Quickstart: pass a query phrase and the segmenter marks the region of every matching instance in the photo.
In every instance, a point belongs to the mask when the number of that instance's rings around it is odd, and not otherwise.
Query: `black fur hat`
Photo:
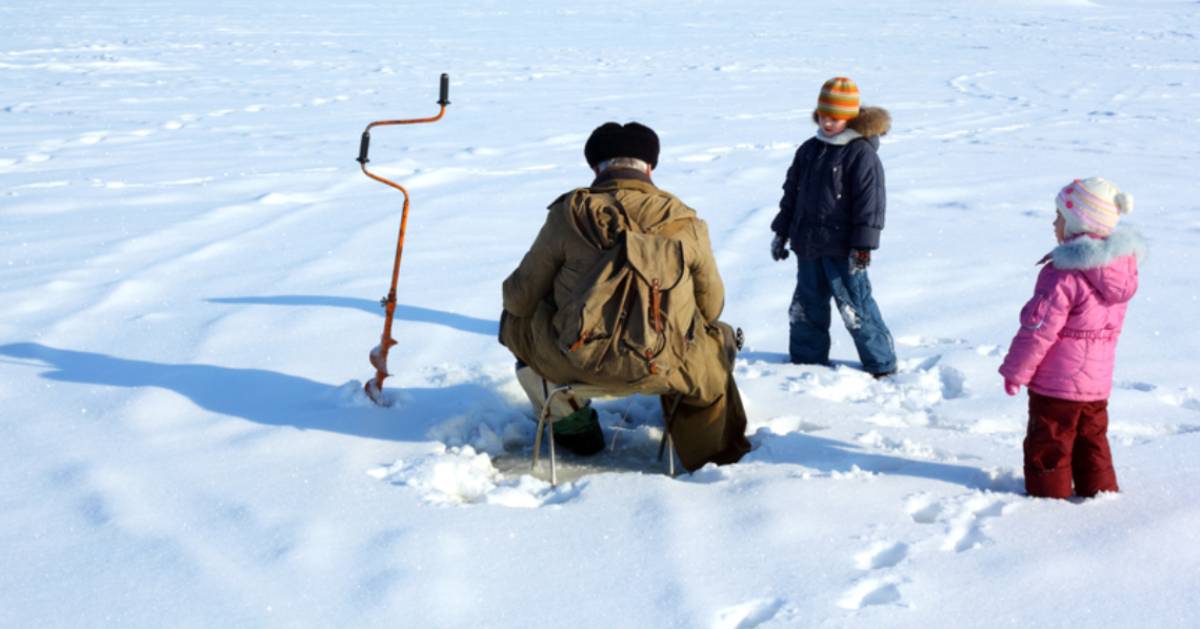
[[[624,125],[614,122],[607,122],[594,130],[586,142],[584,152],[588,165],[594,168],[604,161],[619,157],[627,157],[639,159],[649,164],[652,168],[656,168],[660,150],[659,138],[653,130],[637,122],[630,122]]]

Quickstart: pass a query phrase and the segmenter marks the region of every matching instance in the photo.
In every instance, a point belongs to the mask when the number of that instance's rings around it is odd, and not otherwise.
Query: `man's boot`
[[[605,448],[605,438],[598,419],[598,413],[589,404],[552,424],[553,437],[556,444],[565,448],[576,455],[589,456],[597,453]]]

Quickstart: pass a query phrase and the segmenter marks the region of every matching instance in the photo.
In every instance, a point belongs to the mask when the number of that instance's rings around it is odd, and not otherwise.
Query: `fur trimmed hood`
[[[1103,267],[1120,257],[1134,255],[1139,263],[1146,253],[1146,243],[1139,233],[1129,228],[1118,228],[1109,237],[1101,239],[1083,235],[1071,239],[1058,246],[1048,255],[1055,267],[1064,270],[1083,270]]]
[[[1065,272],[1077,272],[1110,303],[1122,303],[1131,299],[1138,286],[1137,265],[1146,254],[1146,244],[1140,234],[1130,228],[1119,228],[1107,238],[1101,239],[1084,236],[1076,237],[1056,247],[1048,256],[1054,269]]]
[[[847,129],[856,132],[860,137],[871,138],[885,135],[890,131],[892,122],[889,111],[881,107],[869,106],[861,108],[858,116],[848,121]],[[814,123],[818,123],[818,113],[815,108],[812,115]]]

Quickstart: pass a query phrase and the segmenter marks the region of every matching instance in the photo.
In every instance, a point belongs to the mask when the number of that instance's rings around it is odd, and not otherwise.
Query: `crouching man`
[[[617,395],[659,394],[681,464],[691,472],[709,462],[724,464],[738,461],[751,448],[745,437],[747,418],[731,371],[739,342],[730,326],[717,320],[724,305],[724,291],[704,222],[678,198],[654,186],[651,176],[659,157],[659,139],[653,130],[635,122],[622,125],[611,122],[594,129],[583,152],[596,177],[589,187],[576,189],[556,198],[534,243],[514,272],[504,281],[500,341],[517,356],[518,379],[539,413],[548,393],[559,384],[578,383],[599,386]],[[579,454],[593,454],[605,446],[597,415],[586,399],[575,398],[549,410],[556,442]]]

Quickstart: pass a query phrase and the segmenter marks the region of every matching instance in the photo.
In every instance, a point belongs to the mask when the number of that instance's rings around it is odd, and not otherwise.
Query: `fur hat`
[[[660,150],[659,138],[653,130],[646,126],[636,122],[630,122],[624,125],[614,122],[607,122],[594,130],[585,144],[584,153],[589,167],[595,168],[603,162],[613,158],[626,157],[639,159],[649,164],[652,168],[656,168]]]
[[[1082,180],[1077,179],[1060,190],[1056,198],[1056,209],[1066,222],[1064,231],[1067,236],[1089,233],[1106,238],[1117,225],[1122,214],[1130,214],[1133,209],[1133,196],[1122,192],[1112,183],[1102,178],[1095,177]]]
[[[851,79],[844,77],[835,77],[828,80],[823,84],[819,94],[817,110],[819,114],[823,114],[831,118],[839,120],[849,120],[855,118],[860,112],[860,97],[858,87]]]

